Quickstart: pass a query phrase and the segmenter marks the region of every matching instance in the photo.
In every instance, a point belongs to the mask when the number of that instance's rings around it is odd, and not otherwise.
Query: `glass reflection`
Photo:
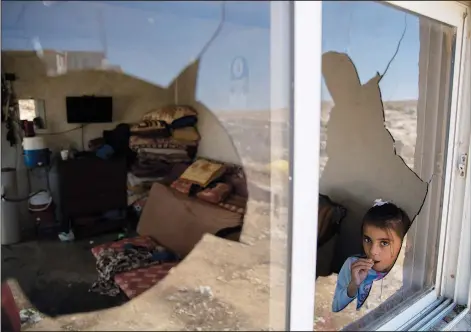
[[[78,1],[9,1],[2,4],[2,57],[5,71],[16,73],[19,79],[14,83],[15,95],[45,99],[48,122],[47,130],[41,131],[50,149],[55,153],[65,149],[89,150],[88,143],[123,124],[130,124],[135,133],[148,130],[143,121],[161,121],[161,110],[171,105],[196,110],[198,139],[196,157],[225,164],[242,166],[243,172],[239,174],[246,183],[242,230],[240,236],[230,233],[242,243],[230,243],[216,238],[227,236],[227,232],[214,231],[215,237],[204,237],[187,259],[180,263],[159,289],[153,288],[141,296],[150,298],[171,309],[134,320],[129,317],[119,321],[102,318],[95,328],[126,329],[132,319],[135,328],[165,329],[164,322],[174,322],[172,329],[284,329],[285,313],[286,260],[288,200],[289,90],[277,91],[273,98],[273,81],[289,83],[288,61],[282,57],[274,73],[270,63],[277,52],[287,53],[288,42],[273,30],[272,7],[281,5],[268,2],[239,1],[235,2],[107,1],[82,2]],[[82,133],[66,120],[66,96],[113,96],[113,123],[87,125]],[[51,313],[47,305],[36,299],[35,305],[46,313],[57,314],[93,310],[86,298],[78,310],[65,305],[57,312]],[[130,148],[139,154],[163,147],[143,147],[143,140],[132,135]],[[130,205],[141,211],[150,196],[145,194]],[[94,297],[95,306],[115,306],[119,303]],[[50,185],[55,202],[61,200],[57,182]],[[215,206],[222,209],[235,206],[235,200],[231,204],[219,200]],[[170,124],[172,133],[176,132],[175,117]],[[208,306],[208,310],[198,311],[199,305]],[[175,115],[179,110],[173,107],[169,114]],[[283,43],[281,47],[273,48],[276,42]],[[195,238],[190,234],[179,238]],[[170,247],[176,244],[168,239]],[[171,189],[182,189],[176,185]]]

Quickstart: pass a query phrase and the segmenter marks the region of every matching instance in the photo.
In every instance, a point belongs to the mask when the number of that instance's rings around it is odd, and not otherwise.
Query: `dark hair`
[[[386,204],[374,206],[368,210],[363,219],[362,232],[365,225],[369,225],[377,227],[383,229],[393,229],[396,233],[402,240],[406,234],[411,224],[410,218],[408,216],[403,210],[392,203],[384,203]]]

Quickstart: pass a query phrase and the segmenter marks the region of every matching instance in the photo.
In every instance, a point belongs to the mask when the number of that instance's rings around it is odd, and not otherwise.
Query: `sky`
[[[161,86],[167,86],[172,80],[192,59],[196,58],[221,22],[221,2],[215,1],[184,2],[104,1],[100,2],[2,1],[2,50],[33,50],[37,48],[67,51],[80,50],[105,52],[109,63],[120,66],[125,73]],[[395,100],[418,99],[419,21],[417,17],[376,2],[325,1],[323,5],[323,24],[322,52],[335,51],[348,53],[355,65],[361,82],[365,83],[378,72],[382,73],[395,52],[406,23],[407,28],[398,53],[380,84],[383,100]],[[197,97],[209,107],[221,110],[246,108],[251,109],[270,109],[270,79],[278,79],[270,76],[270,3],[258,1],[239,1],[225,3],[225,18],[220,32],[202,56],[198,79]],[[330,95],[324,84],[321,95],[324,100],[331,100]],[[234,97],[234,91],[243,91],[242,97]]]

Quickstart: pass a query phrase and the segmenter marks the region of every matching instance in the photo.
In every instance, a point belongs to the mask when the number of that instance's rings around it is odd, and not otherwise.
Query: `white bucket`
[[[29,198],[29,210],[34,212],[38,212],[47,210],[51,204],[52,202],[52,197],[49,192],[41,192]]]

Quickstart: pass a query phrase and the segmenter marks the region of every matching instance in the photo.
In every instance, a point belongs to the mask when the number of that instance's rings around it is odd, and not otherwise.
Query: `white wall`
[[[105,124],[89,124],[84,128],[83,139],[86,150],[90,139],[101,137],[103,130],[113,129],[118,123],[131,123],[139,121],[143,114],[157,108],[174,102],[192,105],[198,112],[198,129],[202,137],[199,148],[198,155],[218,160],[240,164],[240,160],[231,139],[215,115],[202,104],[195,100],[196,76],[198,72],[198,62],[190,63],[167,88],[157,86],[119,72],[94,70],[70,71],[63,75],[51,77],[47,76],[44,64],[33,52],[12,51],[2,53],[3,71],[17,74],[17,79],[14,83],[14,89],[18,99],[25,98],[43,99],[45,103],[46,124],[47,128],[38,132],[42,134],[63,132],[77,127],[77,124],[68,124],[66,120],[66,111],[65,100],[66,96],[81,95],[104,95],[113,97],[113,123]],[[54,152],[67,147],[82,149],[82,130],[74,130],[58,135],[44,135],[49,148]],[[14,149],[8,147],[4,140],[5,133],[2,129],[2,167],[14,165]],[[20,194],[28,194],[27,176],[19,149],[18,173]],[[59,203],[57,175],[54,168],[50,173],[51,189],[55,203]],[[31,180],[32,191],[45,187],[46,183],[41,174],[36,171]],[[27,215],[23,208],[23,219]],[[22,224],[29,226],[24,219]]]

